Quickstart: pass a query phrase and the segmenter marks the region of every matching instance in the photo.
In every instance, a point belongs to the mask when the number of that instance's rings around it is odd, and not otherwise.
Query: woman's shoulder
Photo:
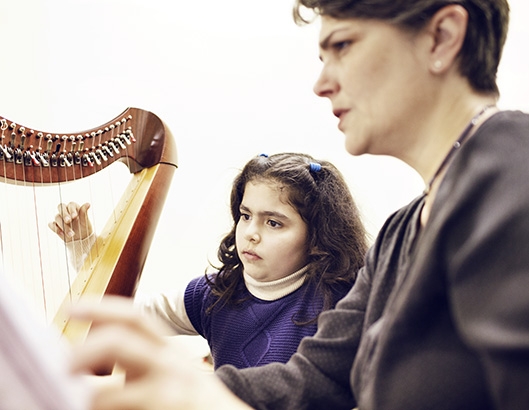
[[[502,138],[507,139],[512,138],[516,139],[529,137],[529,114],[522,111],[503,110],[496,113],[486,120],[479,128],[476,133],[476,138],[471,138],[470,142],[475,141],[478,143],[482,142],[484,138],[489,137]]]
[[[447,180],[453,179],[474,184],[484,180],[488,183],[502,179],[509,179],[517,176],[520,183],[529,182],[527,177],[529,152],[529,114],[519,111],[500,111],[489,118],[479,127],[475,134],[461,148],[459,153],[454,157],[453,164],[447,171]]]
[[[479,208],[484,214],[487,209],[489,216],[510,213],[525,213],[529,199],[529,115],[520,111],[500,111],[492,116],[483,123],[476,132],[461,148],[454,158],[448,169],[437,194],[436,201],[438,210],[443,209],[442,215],[458,215],[464,211],[476,215]]]
[[[499,111],[490,116],[488,120],[484,123],[491,122],[495,122],[506,121],[511,122],[516,121],[525,122],[525,123],[529,122],[529,113],[521,110],[499,110]]]

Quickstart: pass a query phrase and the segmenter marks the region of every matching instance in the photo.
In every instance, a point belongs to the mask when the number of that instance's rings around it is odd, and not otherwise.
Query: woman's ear
[[[463,44],[466,34],[468,19],[468,13],[466,9],[461,6],[456,4],[452,4],[444,7],[437,11],[428,24],[428,31],[432,37],[432,46],[430,50],[429,61],[430,71],[436,74],[443,73],[455,64],[458,56]]]

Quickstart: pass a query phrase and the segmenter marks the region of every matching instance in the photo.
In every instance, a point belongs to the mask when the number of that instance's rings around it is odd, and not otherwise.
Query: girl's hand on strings
[[[92,234],[93,230],[88,214],[88,209],[90,208],[90,204],[86,203],[81,206],[74,202],[71,202],[67,204],[60,203],[57,208],[58,212],[53,221],[48,224],[49,228],[57,234],[63,240],[68,243],[69,242],[82,240],[88,237]]]

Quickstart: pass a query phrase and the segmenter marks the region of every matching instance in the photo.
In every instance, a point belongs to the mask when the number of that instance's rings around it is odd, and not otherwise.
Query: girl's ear
[[[435,14],[430,21],[427,29],[432,38],[431,47],[429,51],[429,66],[432,73],[437,74],[445,72],[455,64],[459,53],[462,47],[466,35],[468,20],[468,11],[460,5],[452,4],[439,9]]]

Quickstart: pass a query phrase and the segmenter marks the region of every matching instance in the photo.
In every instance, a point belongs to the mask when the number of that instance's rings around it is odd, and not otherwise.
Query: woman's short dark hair
[[[295,21],[299,24],[311,22],[304,13],[307,8],[317,15],[328,16],[339,19],[356,18],[382,20],[406,30],[415,31],[421,29],[437,11],[448,5],[455,4],[461,5],[467,10],[469,18],[466,36],[459,57],[459,68],[462,75],[467,78],[471,86],[479,92],[499,94],[496,79],[497,72],[507,34],[509,17],[509,8],[507,0],[375,0],[295,0],[293,13]]]

